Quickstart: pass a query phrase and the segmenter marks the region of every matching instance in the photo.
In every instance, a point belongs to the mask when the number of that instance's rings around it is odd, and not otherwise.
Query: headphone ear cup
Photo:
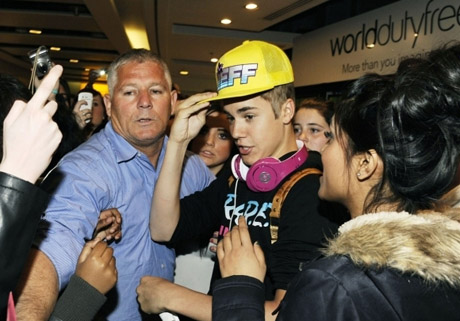
[[[269,191],[275,188],[279,184],[278,176],[276,168],[281,162],[274,158],[266,158],[261,160],[260,160],[250,167],[248,174],[246,182],[249,188],[254,191],[263,192]]]
[[[249,189],[255,192],[266,192],[272,190],[288,175],[303,164],[308,157],[308,152],[303,142],[298,141],[298,151],[288,159],[283,161],[270,157],[258,160],[249,169],[243,162],[239,153],[232,158],[231,167],[234,177],[245,181]]]
[[[233,156],[231,163],[231,167],[233,175],[238,179],[244,180],[245,182],[246,178],[246,177],[242,175],[241,171],[241,167],[244,166],[245,166],[242,162],[241,158],[239,154],[237,154]]]

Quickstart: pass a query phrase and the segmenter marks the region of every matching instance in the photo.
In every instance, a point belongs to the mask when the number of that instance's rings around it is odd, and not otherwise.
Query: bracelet
[[[58,95],[58,90],[57,89],[53,89],[52,92],[52,94],[56,95],[57,93]]]

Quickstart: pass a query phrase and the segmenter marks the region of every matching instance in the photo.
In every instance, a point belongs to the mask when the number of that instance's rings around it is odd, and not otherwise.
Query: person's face
[[[217,112],[214,112],[207,116],[206,123],[196,138],[192,142],[191,150],[199,155],[200,157],[211,170],[219,167],[224,164],[226,160],[230,157],[231,150],[233,142],[229,132],[229,124],[225,114]]]
[[[247,100],[229,103],[223,107],[230,122],[230,131],[243,161],[248,166],[250,166],[260,159],[268,157],[272,157],[279,158],[289,151],[284,134],[284,129],[283,116],[276,118],[270,102],[267,101],[259,96]]]
[[[118,69],[118,82],[115,84],[112,96],[106,96],[105,101],[107,109],[107,113],[111,119],[114,130],[123,137],[136,148],[139,149],[151,147],[161,139],[164,135],[169,118],[171,114],[171,107],[175,102],[176,96],[175,92],[171,93],[170,86],[165,76],[163,68],[159,64],[149,61],[141,63],[135,62],[130,62],[123,65]]]
[[[318,194],[320,198],[330,201],[335,201],[344,204],[348,196],[349,182],[349,178],[345,151],[341,143],[336,138],[336,132],[333,124],[331,134],[328,135],[330,138],[323,148],[321,155],[323,166],[323,173],[320,179],[320,186]]]
[[[66,93],[65,88],[61,85],[59,85],[58,94],[56,97],[56,100],[61,103],[65,105],[66,107],[70,109],[70,106],[73,106],[73,100],[71,96]]]
[[[300,108],[296,113],[294,117],[294,129],[297,139],[302,140],[308,149],[311,150],[321,152],[323,146],[327,143],[327,139],[324,133],[326,132],[330,132],[330,128],[325,119],[316,109],[310,108]]]
[[[102,98],[102,96],[98,95],[93,97],[93,98],[92,118],[91,122],[95,127],[99,126],[101,124],[105,117],[105,110]]]

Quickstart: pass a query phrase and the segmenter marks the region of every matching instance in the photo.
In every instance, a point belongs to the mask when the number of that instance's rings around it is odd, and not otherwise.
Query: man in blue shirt
[[[117,286],[107,294],[108,300],[100,313],[109,320],[141,320],[142,316],[136,300],[136,288],[142,275],[153,275],[172,280],[175,256],[172,250],[151,240],[149,229],[150,206],[156,180],[164,158],[166,142],[165,132],[168,121],[177,98],[176,92],[171,90],[173,84],[166,64],[147,50],[140,49],[131,51],[116,59],[109,68],[108,81],[110,95],[105,98],[106,107],[111,120],[103,130],[63,158],[58,167],[45,181],[50,186],[57,176],[61,178],[39,228],[35,242],[37,249],[33,249],[29,258],[29,273],[24,278],[24,285],[18,301],[17,310],[19,319],[30,320],[47,320],[60,290],[65,286],[74,272],[78,257],[86,239],[90,239],[97,222],[100,211],[109,208],[117,208],[123,216],[122,226],[123,236],[120,241],[112,244],[118,272]],[[180,194],[187,195],[208,185],[212,177],[205,164],[196,156],[189,156],[185,162]]]

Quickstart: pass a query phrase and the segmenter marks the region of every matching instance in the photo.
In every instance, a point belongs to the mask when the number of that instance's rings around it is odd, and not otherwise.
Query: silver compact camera
[[[48,50],[45,46],[40,46],[38,49],[32,50],[28,52],[28,56],[33,65],[33,70],[39,79],[42,79],[47,73],[51,68],[52,66],[51,60],[49,55]]]

